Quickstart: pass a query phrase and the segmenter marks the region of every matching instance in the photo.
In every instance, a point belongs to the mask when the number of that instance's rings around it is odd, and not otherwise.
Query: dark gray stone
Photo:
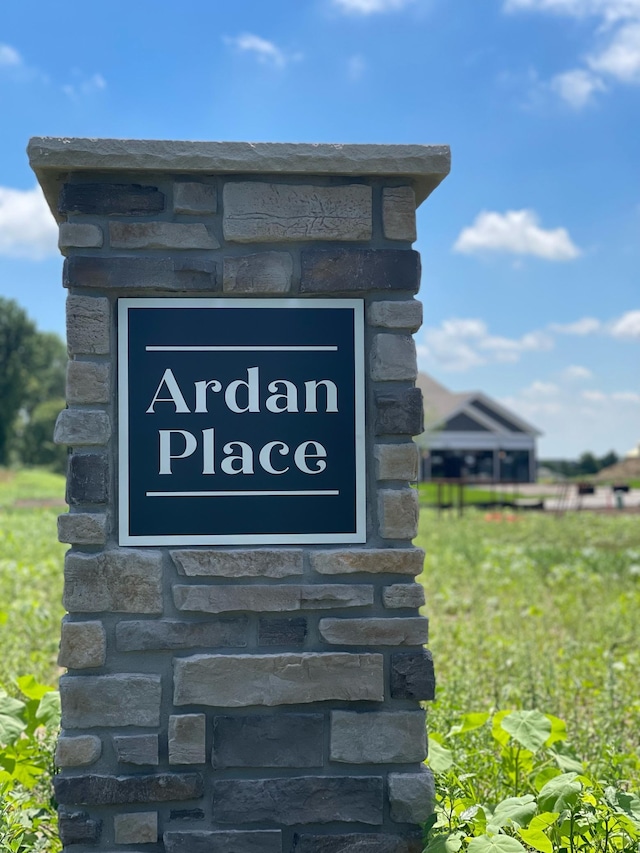
[[[167,853],[210,853],[282,853],[282,839],[280,830],[264,830],[260,831],[215,831],[211,832],[199,831],[168,832],[164,834],[164,848]]]
[[[309,776],[298,777],[245,780],[218,780],[213,782],[213,820],[218,823],[263,823],[291,825],[308,823],[355,822],[378,825],[383,821],[383,778],[370,776],[350,777]]]
[[[157,734],[143,734],[141,735],[125,735],[113,737],[114,748],[118,762],[140,765],[144,765],[157,766],[159,762],[159,739]]]
[[[169,820],[172,821],[178,820],[199,821],[204,820],[205,814],[202,809],[171,809],[169,815]]]
[[[77,506],[87,504],[106,504],[109,499],[109,462],[106,454],[100,453],[88,453],[86,454],[73,454],[69,457],[67,478],[66,501],[70,506]]]
[[[129,289],[147,289],[171,291],[199,291],[216,289],[216,267],[213,261],[187,257],[182,258],[112,257],[75,256],[65,259],[63,273],[63,285],[68,288]]]
[[[218,716],[214,718],[213,763],[215,768],[238,767],[323,767],[323,728],[324,718],[322,714],[279,714],[275,716],[261,715],[242,717]]]
[[[300,289],[301,293],[348,293],[368,291],[403,291],[416,294],[420,285],[420,258],[418,253],[412,250],[384,249],[308,249],[301,252],[302,267]]]
[[[212,618],[205,622],[186,622],[174,620],[157,620],[123,621],[116,626],[116,646],[119,651],[134,651],[196,648],[201,647],[208,649],[223,648],[244,648],[247,644],[246,636],[248,620],[246,616]]]
[[[64,845],[68,845],[86,842],[94,842],[98,840],[100,836],[103,821],[92,819],[87,812],[70,812],[60,809],[58,819],[58,830],[61,840]]]
[[[430,651],[426,650],[416,652],[396,653],[391,655],[391,698],[404,699],[434,700],[436,683],[432,656]]]
[[[83,183],[81,184],[64,184],[60,192],[58,208],[60,214],[77,213],[107,215],[144,215],[164,211],[165,201],[164,194],[155,187],[131,184]]]
[[[424,845],[419,836],[402,837],[397,835],[383,834],[355,833],[338,835],[294,835],[291,853],[421,853]]]
[[[421,434],[424,430],[424,419],[422,394],[418,387],[390,392],[386,391],[375,394],[376,404],[375,435],[408,435],[413,436]]]
[[[203,778],[201,773],[159,773],[153,775],[129,776],[86,775],[69,777],[59,775],[54,778],[54,788],[57,802],[68,805],[105,805],[180,801],[197,799],[203,796]]]
[[[307,620],[303,617],[281,618],[264,618],[259,619],[258,634],[258,646],[277,646],[281,645],[294,646],[303,646],[307,632]]]

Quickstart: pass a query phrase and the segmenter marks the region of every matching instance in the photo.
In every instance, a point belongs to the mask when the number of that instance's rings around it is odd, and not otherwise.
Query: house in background
[[[425,414],[425,432],[415,439],[421,451],[421,479],[464,479],[482,482],[533,482],[536,478],[536,438],[542,433],[517,415],[479,391],[453,393],[426,374],[419,373],[416,384],[422,390]]]

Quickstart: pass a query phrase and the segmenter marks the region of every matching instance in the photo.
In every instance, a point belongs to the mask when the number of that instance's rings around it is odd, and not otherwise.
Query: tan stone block
[[[417,331],[422,324],[422,303],[417,300],[406,300],[401,301],[377,301],[370,304],[367,314],[368,324],[375,327],[381,327],[390,329],[407,330],[413,333]]]
[[[187,550],[171,551],[171,556],[179,573],[186,576],[219,577],[235,578],[250,577],[280,578],[303,574],[303,551],[298,549],[267,549],[263,549]]]
[[[419,510],[417,489],[381,489],[378,494],[379,535],[384,539],[413,539],[417,534],[417,530]]]
[[[158,812],[138,812],[129,814],[114,815],[114,831],[116,844],[135,844],[156,843],[158,839]]]
[[[55,425],[53,439],[55,444],[67,445],[75,447],[95,445],[102,446],[108,443],[111,435],[111,429],[110,418],[106,412],[73,408],[63,410],[58,416]]]
[[[173,715],[169,716],[168,739],[169,763],[173,765],[182,764],[204,764],[206,760],[205,738],[206,734],[206,718],[204,714],[188,714],[186,715]]]
[[[58,538],[60,542],[81,545],[100,545],[106,543],[107,533],[107,514],[83,513],[66,513],[58,516]]]
[[[93,668],[102,666],[105,662],[106,656],[106,633],[102,622],[98,621],[88,622],[63,622],[61,632],[61,641],[57,665],[71,669]]]
[[[94,354],[105,355],[110,352],[110,312],[108,299],[101,297],[91,297],[76,295],[69,295],[66,302],[67,346],[70,355],[81,354]]]
[[[228,257],[224,259],[223,270],[223,290],[228,293],[255,294],[281,294],[290,292],[293,272],[293,263],[292,256],[287,252],[264,252],[238,257]]]
[[[396,584],[383,588],[382,594],[384,607],[389,609],[408,608],[419,608],[425,604],[425,600],[424,589],[421,584],[402,583],[404,584]]]
[[[55,755],[55,765],[60,768],[89,766],[97,761],[102,751],[102,743],[99,737],[92,735],[83,735],[73,737],[61,736],[57,743]]]
[[[136,613],[162,613],[162,554],[157,551],[120,548],[97,554],[68,552],[65,558],[65,582],[63,602],[68,612],[99,612],[106,611]]]
[[[201,249],[214,249],[219,248],[219,243],[203,223],[186,224],[159,222],[113,222],[109,224],[110,242],[112,248],[139,249],[174,249],[178,250]]]
[[[419,449],[412,441],[400,444],[378,444],[374,446],[374,456],[376,460],[376,476],[378,480],[399,480],[413,482],[418,480],[419,458]]]
[[[416,202],[414,190],[408,186],[383,188],[383,206],[382,204],[384,234],[387,239],[413,242],[417,239],[416,226]]]
[[[320,574],[327,575],[360,573],[379,574],[400,574],[414,577],[422,572],[424,559],[424,551],[416,548],[381,549],[368,549],[356,548],[340,550],[318,550],[310,553],[310,560],[311,568]]]
[[[66,382],[66,399],[69,404],[89,404],[108,403],[110,399],[110,367],[109,363],[72,360],[68,362]]]
[[[320,634],[325,641],[332,644],[345,645],[390,645],[394,646],[409,645],[424,645],[428,640],[428,620],[422,617],[410,617],[406,618],[361,618],[357,619],[343,618],[329,618],[321,619],[319,623]]]
[[[65,254],[64,250],[68,248],[100,248],[103,244],[103,233],[101,228],[95,224],[85,223],[70,223],[66,222],[60,224],[59,231],[58,248]]]
[[[380,333],[374,336],[370,359],[370,373],[372,381],[414,381],[417,377],[417,361],[415,343],[412,337],[408,335]]]

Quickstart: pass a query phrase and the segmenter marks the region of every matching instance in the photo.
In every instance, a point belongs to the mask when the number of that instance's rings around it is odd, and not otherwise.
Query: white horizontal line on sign
[[[258,491],[239,490],[235,491],[150,491],[146,492],[146,497],[210,497],[273,496],[336,496],[340,494],[339,490],[307,490],[275,491]]]
[[[151,352],[276,352],[334,352],[338,350],[338,346],[286,346],[281,346],[146,346],[145,350]]]

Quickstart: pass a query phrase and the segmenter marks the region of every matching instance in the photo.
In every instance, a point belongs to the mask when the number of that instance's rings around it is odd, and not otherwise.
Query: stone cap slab
[[[380,176],[405,179],[415,190],[417,206],[434,190],[450,171],[450,148],[445,145],[266,143],[230,142],[32,137],[27,148],[30,164],[37,176],[54,216],[60,221],[57,206],[59,185],[69,172],[155,172],[221,174]]]

